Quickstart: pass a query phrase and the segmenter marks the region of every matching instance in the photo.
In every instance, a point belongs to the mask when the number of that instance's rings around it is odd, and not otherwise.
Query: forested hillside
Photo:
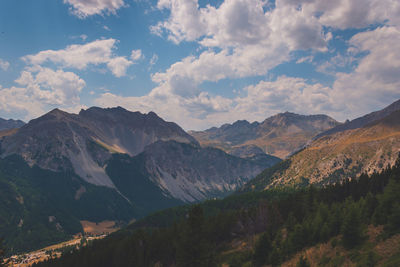
[[[361,264],[368,257],[373,257],[375,263],[384,264],[386,260],[391,264],[399,264],[399,257],[384,258],[370,247],[365,253],[366,233],[367,226],[374,225],[384,227],[379,238],[384,240],[400,232],[400,157],[394,166],[384,168],[381,172],[370,175],[362,175],[357,179],[346,180],[341,183],[320,188],[309,186],[299,190],[285,189],[235,195],[222,200],[208,201],[200,205],[173,209],[158,213],[134,224],[129,228],[120,231],[103,240],[94,242],[80,250],[35,266],[217,266],[223,263],[233,266],[248,266],[279,265],[292,257],[301,250],[329,240],[334,237],[335,246],[339,246],[346,250],[357,251],[362,248],[355,257],[349,259],[354,265]],[[302,257],[299,262],[307,265],[307,259]],[[246,244],[238,249],[236,243]],[[165,221],[163,226],[157,225],[161,221]],[[167,223],[164,218],[171,218]]]

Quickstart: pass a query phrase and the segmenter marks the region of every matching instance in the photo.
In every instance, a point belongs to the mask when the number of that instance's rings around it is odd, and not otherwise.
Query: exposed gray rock
[[[157,142],[147,147],[144,152],[146,169],[150,175],[150,179],[169,195],[187,202],[189,202],[201,200],[233,191],[254,177],[270,165],[260,164],[256,163],[250,160],[243,159],[229,155],[221,150],[213,148],[203,148],[189,144],[184,144],[173,141],[167,142]]]
[[[124,153],[134,156],[140,153],[148,145],[160,140],[174,140],[185,143],[198,144],[196,140],[174,123],[164,121],[154,113],[144,114],[128,111],[120,107],[105,109],[94,107],[87,110],[83,110],[78,114],[72,114],[55,109],[39,118],[32,120],[24,126],[15,134],[4,138],[1,144],[2,157],[14,154],[21,155],[31,166],[35,164],[42,168],[57,171],[73,171],[90,183],[114,188],[114,184],[105,173],[104,164],[110,157],[112,153]]]

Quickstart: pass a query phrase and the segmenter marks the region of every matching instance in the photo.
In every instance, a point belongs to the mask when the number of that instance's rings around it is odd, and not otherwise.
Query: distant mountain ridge
[[[397,101],[382,110],[371,113],[347,123],[339,126],[321,134],[302,150],[290,157],[286,160],[270,169],[267,169],[247,184],[240,190],[262,190],[273,187],[288,185],[298,186],[310,184],[322,185],[334,183],[343,179],[360,175],[362,173],[366,173],[370,174],[383,168],[388,165],[393,165],[400,151],[400,102]]]
[[[188,132],[198,140],[201,145],[206,146],[218,147],[230,153],[244,146],[256,146],[266,153],[280,158],[284,158],[288,156],[294,151],[300,147],[304,146],[311,138],[320,133],[341,124],[327,115],[301,115],[288,112],[284,112],[273,116],[266,119],[262,122],[256,122],[250,123],[245,120],[239,120],[232,124],[225,124],[218,128],[214,127],[204,131],[194,131]]]
[[[0,118],[0,131],[13,129],[22,127],[22,126],[26,123],[20,120],[16,120],[10,119],[6,120],[2,118]]]

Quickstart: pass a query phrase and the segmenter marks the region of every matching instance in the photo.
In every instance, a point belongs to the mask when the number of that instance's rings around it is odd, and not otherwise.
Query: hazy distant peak
[[[285,112],[277,114],[266,119],[262,123],[256,122],[250,123],[245,120],[239,120],[231,124],[225,124],[218,128],[214,127],[204,131],[190,132],[202,145],[209,146],[215,146],[224,149],[229,152],[236,151],[242,152],[238,150],[238,146],[243,146],[254,145],[258,147],[268,154],[283,158],[304,145],[315,135],[333,127],[340,123],[326,115],[302,115],[290,112]],[[242,150],[247,152],[247,149]]]
[[[18,120],[8,119],[8,120],[0,118],[0,131],[3,130],[7,130],[17,128],[23,127],[22,126],[26,123],[20,120]]]

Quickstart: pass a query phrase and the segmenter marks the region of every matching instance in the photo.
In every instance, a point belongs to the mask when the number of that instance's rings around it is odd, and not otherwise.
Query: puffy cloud
[[[7,71],[10,65],[10,63],[4,60],[3,61],[0,57],[0,69],[4,70],[2,71]]]
[[[65,4],[71,5],[70,9],[72,13],[82,19],[86,18],[93,15],[111,14],[115,14],[117,10],[125,6],[124,0],[63,0]]]
[[[196,93],[194,89],[201,83],[205,81],[218,81],[227,78],[240,78],[250,76],[265,74],[270,68],[274,67],[283,61],[289,58],[286,47],[260,46],[252,46],[245,49],[235,49],[231,54],[227,49],[217,53],[213,51],[205,51],[197,58],[192,56],[185,58],[181,61],[175,63],[163,73],[156,73],[152,76],[152,80],[157,83],[163,85],[163,88],[181,95],[189,95]],[[275,53],[269,53],[272,49]]]
[[[137,50],[132,50],[130,58],[131,58],[131,60],[135,62],[143,58],[143,55],[141,50],[139,49]]]
[[[45,104],[67,106],[79,104],[79,94],[85,85],[85,81],[75,74],[71,72],[65,72],[60,70],[55,71],[48,68],[38,68],[36,72],[23,71],[20,76],[15,82],[22,86],[26,86],[26,93],[32,98],[40,101]]]
[[[57,50],[48,50],[42,51],[34,55],[30,55],[23,57],[26,62],[35,65],[39,65],[49,61],[62,65],[64,67],[71,67],[79,69],[84,69],[90,64],[96,64],[107,63],[110,59],[112,55],[112,49],[114,48],[116,41],[115,39],[107,39],[105,40],[98,40],[82,45],[68,45],[65,49]]]
[[[289,59],[291,51],[302,49],[326,50],[327,41],[331,38],[331,34],[325,34],[316,17],[311,16],[293,6],[289,5],[270,10],[266,9],[268,2],[259,0],[226,0],[219,7],[207,6],[200,9],[197,0],[184,1],[180,0],[160,0],[157,8],[170,10],[170,17],[165,21],[159,23],[152,29],[159,33],[163,31],[168,32],[168,38],[178,43],[184,40],[189,41],[196,41],[209,49],[203,52],[198,56],[189,56],[173,64],[164,72],[155,73],[152,77],[153,81],[160,84],[161,88],[182,96],[193,96],[199,93],[196,89],[198,85],[205,81],[211,81],[215,82],[227,78],[240,78],[265,74],[271,69]]]
[[[331,89],[318,83],[314,84],[310,84],[305,80],[306,79],[282,76],[275,81],[262,81],[255,85],[249,86],[244,90],[248,93],[245,97],[240,97],[236,99],[237,105],[235,108],[235,113],[251,113],[254,118],[261,119],[265,119],[266,114],[273,114],[284,111],[291,111],[299,113],[316,114],[329,111],[332,112],[333,108],[330,102],[330,96],[329,96]]]
[[[42,115],[44,111],[43,104],[38,101],[34,99],[31,99],[31,95],[27,93],[27,89],[18,87],[4,88],[0,87],[0,109],[2,116],[6,117],[8,113],[8,115],[15,118],[17,114],[19,118],[23,118],[26,120]]]
[[[350,43],[353,47],[349,49],[353,54],[362,53],[367,55],[360,59],[356,68],[351,73],[340,73],[336,74],[336,79],[333,86],[333,91],[332,98],[337,102],[346,103],[349,113],[355,115],[360,115],[369,111],[371,106],[376,106],[381,107],[386,104],[392,102],[396,99],[400,98],[400,56],[398,52],[400,49],[400,30],[394,27],[381,27],[372,31],[362,32],[357,34],[351,38]]]
[[[79,95],[83,87],[85,87],[85,81],[75,74],[71,72],[65,72],[61,70],[56,71],[46,68],[36,68],[35,70],[29,71],[23,71],[20,76],[16,81],[21,87],[2,88],[0,85],[0,109],[2,113],[19,114],[27,120],[41,115],[46,111],[54,107],[61,107],[67,110],[75,110],[80,106],[80,99]]]
[[[139,97],[126,97],[107,92],[103,94],[95,100],[96,105],[104,107],[117,106],[122,106],[131,110],[137,110],[144,112],[154,111],[168,121],[174,121],[186,129],[203,129],[216,123],[222,123],[227,121],[222,119],[222,116],[216,116],[216,114],[220,115],[227,114],[231,104],[232,104],[232,100],[219,96],[213,97],[204,92],[193,98],[185,98],[171,94],[161,96],[154,93]],[[228,119],[231,120],[232,116]],[[215,119],[212,118],[214,115]]]
[[[108,106],[121,105],[129,109],[136,110],[140,110],[143,112],[155,111],[164,118],[177,122],[186,129],[202,129],[239,119],[256,120],[260,121],[273,114],[287,110],[302,113],[313,114],[327,112],[331,114],[338,112],[330,101],[330,96],[331,88],[318,84],[309,84],[305,79],[281,76],[275,81],[262,81],[255,85],[249,86],[244,89],[245,95],[236,97],[232,99],[220,96],[213,96],[205,92],[201,92],[196,95],[189,97],[185,97],[170,93],[159,95],[155,89],[148,95],[140,97],[124,97],[109,93],[105,93],[95,100],[96,104],[107,107]]]
[[[198,0],[160,0],[157,6],[161,9],[168,8],[171,13],[169,19],[159,23],[151,28],[153,32],[160,35],[165,30],[168,34],[168,38],[176,43],[183,41],[194,41],[198,40],[200,44],[210,47],[218,47],[222,48],[231,47],[236,47],[248,45],[259,45],[274,42],[279,42],[282,44],[289,44],[294,49],[307,49],[314,48],[321,49],[326,46],[326,37],[322,31],[322,27],[314,16],[310,16],[301,10],[292,5],[280,6],[270,11],[265,11],[267,1],[257,0],[225,0],[218,8],[208,5],[204,8],[199,8]]]
[[[156,73],[151,77],[156,83],[165,84],[163,88],[181,95],[190,95],[198,93],[193,85],[199,84],[205,81],[216,81],[227,78],[240,78],[265,74],[272,68],[289,59],[291,51],[304,50],[327,51],[327,44],[332,37],[332,33],[324,31],[324,26],[337,28],[356,27],[364,27],[372,23],[396,23],[400,9],[398,1],[386,0],[381,1],[373,0],[363,0],[357,1],[347,0],[333,1],[323,0],[319,1],[309,0],[277,0],[273,9],[268,6],[268,1],[256,0],[225,0],[220,6],[216,7],[210,5],[200,8],[197,0],[160,0],[156,6],[160,9],[170,9],[170,15],[168,19],[157,24],[151,29],[161,35],[163,31],[168,34],[168,38],[176,43],[183,41],[195,41],[206,47],[217,48],[204,51],[198,56],[189,56],[173,64],[164,72]],[[325,66],[320,70],[332,68],[331,66]],[[185,87],[193,92],[183,92]]]
[[[303,114],[309,114],[324,113],[343,121],[348,118],[353,118],[371,112],[371,108],[379,109],[400,98],[400,55],[396,52],[400,50],[400,31],[394,27],[385,26],[371,31],[358,33],[349,42],[350,46],[348,53],[352,56],[351,63],[357,63],[353,71],[349,73],[338,73],[333,86],[327,86],[301,78],[281,76],[273,81],[261,81],[257,84],[245,87],[242,95],[232,98],[228,98],[203,92],[199,89],[197,81],[203,81],[207,75],[219,79],[212,70],[208,72],[200,72],[186,68],[194,63],[173,66],[163,74],[154,75],[153,79],[161,84],[147,95],[140,97],[124,97],[109,93],[104,94],[95,100],[98,105],[105,106],[122,105],[130,109],[146,112],[153,110],[168,120],[176,121],[186,129],[202,129],[239,119],[256,120],[260,121],[272,115],[286,110]],[[194,80],[183,80],[191,75],[181,76],[174,74],[175,68],[178,74],[185,71],[193,74]],[[342,56],[338,56],[334,61],[339,65],[347,65]],[[356,57],[360,54],[367,54],[363,57]]]
[[[152,30],[161,36],[164,32],[172,42],[195,41],[207,49],[196,56],[188,56],[170,66],[166,71],[153,74],[151,79],[159,85],[147,96],[127,100],[126,105],[131,108],[146,103],[146,110],[153,109],[189,127],[198,127],[207,124],[211,125],[230,120],[230,118],[263,119],[267,116],[285,109],[301,113],[326,113],[343,120],[347,116],[354,117],[370,111],[371,107],[379,108],[400,97],[399,86],[398,43],[399,2],[390,0],[379,1],[375,0],[359,1],[342,0],[338,1],[290,0],[277,0],[274,6],[269,6],[268,1],[254,0],[225,0],[217,7],[209,6],[200,8],[197,0],[160,0],[157,5],[159,9],[170,9],[170,15],[167,20],[158,23]],[[274,81],[264,81],[244,89],[247,95],[230,99],[219,96],[212,96],[202,91],[199,85],[206,81],[216,82],[228,78],[235,79],[267,74],[272,68],[290,59],[292,51],[302,50],[327,51],[327,44],[332,38],[332,34],[325,29],[361,28],[376,23],[390,25],[368,32],[356,34],[349,42],[351,48],[344,54],[337,54],[327,63],[319,67],[320,71],[336,74],[337,69],[353,67],[351,73],[337,73],[335,83],[330,87],[303,79],[283,76]],[[173,105],[174,111],[160,110],[155,103],[160,100],[163,104],[173,100],[177,102]],[[103,104],[112,99],[119,98],[115,95],[102,96]],[[312,60],[312,56],[297,60],[297,63]],[[215,102],[223,103],[219,108]]]
[[[126,71],[129,66],[133,64],[133,62],[128,60],[124,57],[117,57],[110,59],[109,62],[108,61],[107,66],[116,77],[121,77],[126,75]]]
[[[200,43],[206,46],[214,46],[219,47],[238,46],[259,44],[266,41],[271,37],[270,18],[270,13],[264,13],[264,1],[254,0],[241,0],[235,1],[229,0],[224,2],[217,8],[210,6],[202,10],[202,12],[204,19],[207,23],[207,28],[206,37]]]
[[[151,31],[156,34],[161,35],[163,29],[167,29],[170,32],[169,39],[177,43],[181,42],[183,40],[188,40],[192,41],[195,40],[204,34],[205,34],[205,27],[206,27],[204,19],[201,15],[199,10],[199,6],[197,0],[160,0],[157,5],[160,10],[165,8],[170,10],[171,14],[170,18],[166,21],[160,22],[155,26],[151,26]]]
[[[400,3],[396,0],[338,0],[334,1],[328,0],[278,0],[276,3],[277,7],[282,6],[300,6],[302,10],[310,16],[317,16],[322,25],[341,29],[352,28],[362,28],[372,24],[386,22],[390,25],[399,25],[400,19]]]
[[[135,62],[131,61],[124,57],[117,57],[113,54],[117,41],[114,39],[106,39],[104,40],[96,40],[92,42],[81,45],[76,44],[67,46],[65,49],[57,50],[45,50],[33,55],[28,55],[23,57],[23,60],[29,64],[34,65],[41,65],[47,62],[51,62],[59,65],[63,67],[75,68],[80,70],[85,69],[90,65],[106,64],[112,73],[117,77],[124,76],[128,67]]]
[[[278,6],[272,11],[271,16],[270,28],[272,29],[274,34],[272,38],[278,40],[283,44],[287,45],[291,51],[298,50],[306,50],[310,49],[326,51],[327,42],[331,39],[331,33],[324,34],[322,25],[319,22],[317,18],[308,14],[303,9],[299,9],[292,6]]]

